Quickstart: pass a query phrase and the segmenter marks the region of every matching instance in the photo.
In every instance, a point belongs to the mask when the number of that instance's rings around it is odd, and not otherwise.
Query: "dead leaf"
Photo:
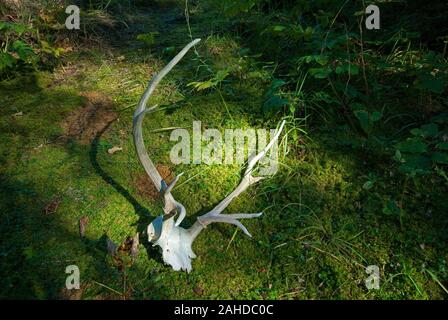
[[[56,212],[61,202],[61,198],[59,197],[54,199],[44,206],[44,211],[46,215],[52,214]]]
[[[113,154],[119,151],[120,151],[124,150],[120,147],[115,146],[113,147],[109,149],[108,148],[108,153],[111,154]]]
[[[137,232],[135,236],[133,238],[131,250],[131,256],[133,260],[135,260],[138,254],[139,238],[139,233]]]
[[[123,56],[120,56],[116,59],[120,62],[121,62],[125,60],[125,56],[121,55]]]
[[[198,295],[201,295],[199,296],[203,295],[204,291],[205,290],[201,287],[199,286],[195,286],[197,287],[194,287],[193,291]]]
[[[84,237],[85,233],[85,229],[89,221],[89,219],[86,215],[79,220],[79,228],[80,236],[83,237]]]
[[[133,243],[133,237],[128,236],[124,241],[119,247],[117,251],[128,256],[131,251]]]

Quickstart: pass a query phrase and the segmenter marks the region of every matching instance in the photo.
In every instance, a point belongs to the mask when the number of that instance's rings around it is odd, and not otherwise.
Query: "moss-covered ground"
[[[182,8],[175,5],[138,11],[128,18],[127,34],[117,38],[113,33],[100,43],[78,48],[67,56],[64,65],[51,72],[39,72],[2,83],[0,87],[0,217],[0,297],[9,298],[159,299],[446,299],[447,259],[447,216],[446,185],[409,180],[405,185],[375,154],[360,154],[346,148],[332,129],[307,127],[306,121],[288,120],[280,148],[280,164],[277,174],[253,187],[235,201],[226,212],[265,212],[262,217],[244,222],[254,238],[249,238],[229,224],[212,224],[194,243],[195,258],[192,273],[176,272],[164,264],[157,249],[150,246],[144,237],[135,263],[120,265],[106,251],[106,238],[120,244],[129,236],[142,231],[151,220],[162,212],[162,202],[154,194],[135,153],[132,141],[132,113],[151,75],[161,69],[190,39]],[[172,165],[168,154],[174,143],[169,138],[172,126],[191,130],[193,121],[200,120],[207,128],[275,128],[278,119],[267,119],[261,112],[262,96],[266,86],[257,76],[265,71],[257,68],[256,57],[242,58],[239,40],[216,30],[220,23],[198,13],[190,20],[192,35],[203,39],[197,48],[200,57],[217,69],[232,65],[239,65],[241,78],[219,89],[196,92],[188,83],[198,80],[203,63],[192,50],[158,87],[150,104],[158,103],[162,110],[147,117],[144,123],[145,140],[153,161],[169,175],[186,172],[172,194],[188,208],[185,226],[191,225],[198,215],[213,207],[238,184],[243,167],[238,165]],[[65,291],[66,265],[80,266],[81,290]],[[380,290],[368,290],[365,285],[367,265],[378,265],[380,272]],[[137,33],[159,32],[148,48],[136,39]],[[389,200],[403,204],[397,216],[383,210]],[[84,238],[79,236],[79,219],[88,217]],[[106,151],[114,145],[123,150],[111,155]],[[367,180],[375,180],[373,187],[363,188]]]

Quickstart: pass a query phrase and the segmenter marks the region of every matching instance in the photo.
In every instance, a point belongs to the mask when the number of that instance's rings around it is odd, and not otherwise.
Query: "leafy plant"
[[[215,75],[211,78],[209,80],[192,82],[188,83],[187,86],[191,86],[195,88],[198,91],[207,90],[205,89],[215,88],[221,84],[229,75],[230,73],[230,69],[228,68],[226,69],[217,71]]]
[[[446,128],[447,123],[445,117],[438,116],[432,119],[432,122],[410,130],[411,136],[403,140],[396,144],[396,149],[394,159],[400,163],[400,170],[405,173],[414,176],[417,174],[429,174],[438,168],[448,165],[448,132]]]
[[[280,79],[274,79],[266,91],[264,95],[263,112],[267,113],[276,112],[281,108],[288,105],[289,101],[282,97],[281,91],[281,87],[285,86],[286,82]]]
[[[156,42],[156,36],[159,35],[159,32],[155,31],[157,32],[151,32],[137,35],[136,39],[142,42],[145,46],[146,47],[151,48]]]

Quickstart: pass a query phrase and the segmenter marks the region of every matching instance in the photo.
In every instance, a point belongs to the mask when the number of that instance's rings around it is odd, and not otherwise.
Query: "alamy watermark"
[[[378,6],[374,5],[370,5],[366,8],[365,13],[369,15],[366,19],[365,24],[367,29],[370,30],[376,30],[380,29],[380,10]]]
[[[74,29],[79,30],[80,28],[80,10],[78,6],[74,5],[70,5],[65,9],[66,14],[70,15],[66,18],[65,25],[67,29],[72,30]]]
[[[187,129],[176,129],[171,132],[170,141],[174,141],[179,142],[174,145],[170,152],[170,159],[173,164],[223,164],[227,165],[236,164],[243,165],[251,155],[261,152],[272,139],[276,133],[276,129],[267,130],[265,129],[225,129],[224,134],[217,129],[208,129],[202,130],[202,125],[201,121],[194,121],[193,124],[192,136]],[[272,147],[267,155],[260,160],[259,175],[270,175],[275,174],[278,168],[278,141],[275,140]],[[268,139],[268,131],[269,131],[269,140]]]
[[[70,265],[66,267],[65,272],[65,273],[70,274],[66,279],[66,287],[68,290],[75,289],[80,289],[80,271],[78,266],[74,265]]]

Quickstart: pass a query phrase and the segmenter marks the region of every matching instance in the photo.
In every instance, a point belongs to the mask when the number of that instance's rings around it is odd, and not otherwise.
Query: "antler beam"
[[[256,164],[262,159],[278,140],[285,123],[284,120],[268,145],[259,153],[250,157],[243,177],[239,185],[211,211],[197,218],[197,220],[188,230],[178,226],[186,216],[186,208],[172,197],[171,191],[179,179],[181,174],[177,176],[169,185],[163,180],[150,158],[144,144],[142,130],[142,122],[145,115],[156,110],[157,105],[147,109],[146,105],[148,100],[158,84],[191,48],[201,40],[197,39],[191,42],[164,67],[150,82],[134,112],[133,121],[133,136],[137,155],[147,174],[159,192],[163,195],[164,203],[164,214],[153,220],[147,227],[148,240],[161,248],[164,261],[172,266],[174,270],[181,270],[192,271],[191,260],[196,257],[191,247],[193,242],[200,232],[208,225],[214,222],[221,222],[237,225],[246,235],[251,236],[247,229],[239,220],[259,217],[262,213],[247,214],[243,213],[231,214],[221,214],[231,202],[250,186],[263,179],[263,177],[254,177],[252,174]],[[179,214],[175,224],[173,217]]]
[[[149,157],[143,140],[142,127],[142,122],[146,113],[152,112],[156,109],[157,105],[147,109],[146,106],[148,100],[159,83],[183,57],[187,53],[189,49],[200,41],[200,39],[196,39],[191,42],[180,52],[157,74],[153,77],[138,104],[133,117],[133,129],[134,142],[138,157],[146,172],[159,192],[163,194],[164,200],[164,210],[165,214],[169,214],[174,210],[178,210],[179,216],[176,222],[177,227],[185,217],[186,213],[185,207],[180,203],[175,200],[171,193],[171,191],[180,176],[177,176],[171,184],[167,186]]]

